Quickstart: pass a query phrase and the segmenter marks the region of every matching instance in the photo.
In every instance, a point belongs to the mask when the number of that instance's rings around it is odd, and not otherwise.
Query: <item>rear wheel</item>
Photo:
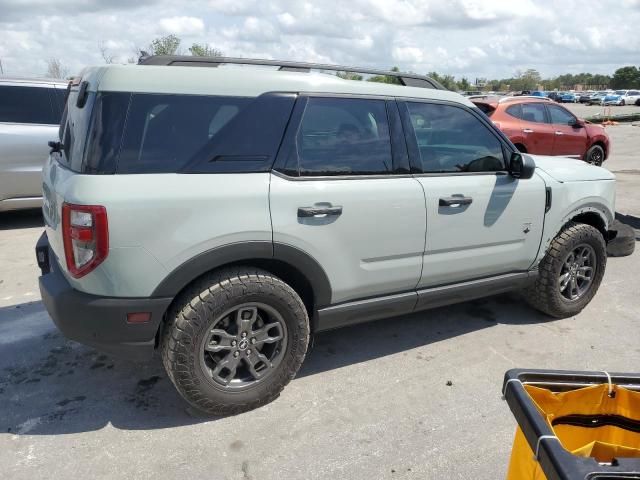
[[[599,145],[594,145],[588,149],[585,155],[585,160],[589,163],[597,166],[601,166],[604,160],[604,154],[605,156],[604,149]]]
[[[564,318],[577,314],[589,303],[597,291],[603,277],[606,264],[605,242],[601,233],[591,225],[569,222],[551,243],[547,252],[539,266],[539,274],[535,283],[524,292],[527,300],[533,307],[553,317]]]
[[[219,415],[237,414],[263,405],[275,399],[297,372],[305,356],[309,339],[309,320],[304,304],[295,291],[280,279],[263,270],[238,268],[207,275],[199,280],[178,299],[170,314],[170,322],[166,327],[162,345],[162,357],[167,373],[183,398],[196,408],[208,414]]]

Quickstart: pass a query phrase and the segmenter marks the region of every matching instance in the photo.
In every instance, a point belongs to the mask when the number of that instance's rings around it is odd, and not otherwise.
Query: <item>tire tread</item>
[[[533,285],[524,290],[524,297],[530,305],[546,314],[556,318],[565,318],[579,313],[591,300],[597,291],[602,279],[606,263],[605,243],[601,233],[593,226],[575,222],[568,222],[550,244],[546,254],[538,266],[538,276]],[[576,304],[571,305],[563,302],[557,287],[558,263],[562,261],[572,243],[586,243],[587,239],[596,239],[596,260],[598,264],[595,276],[590,291]]]
[[[233,415],[257,408],[270,402],[277,398],[282,390],[294,377],[305,357],[309,340],[309,322],[306,309],[301,299],[293,289],[279,278],[264,270],[248,267],[235,267],[209,273],[198,279],[183,292],[178,297],[168,312],[166,325],[161,342],[161,354],[164,366],[170,379],[185,400],[198,409],[208,414],[221,415]],[[208,314],[222,308],[224,304],[235,297],[241,296],[251,290],[285,301],[297,320],[297,327],[301,337],[303,349],[293,345],[289,353],[293,358],[283,360],[278,371],[273,373],[266,383],[269,387],[266,393],[254,400],[245,402],[215,401],[205,395],[194,382],[188,363],[189,345],[193,344],[198,327],[208,320]]]

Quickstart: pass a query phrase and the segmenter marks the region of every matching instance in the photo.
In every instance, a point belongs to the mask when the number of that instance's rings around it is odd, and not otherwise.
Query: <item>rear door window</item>
[[[522,113],[522,120],[530,122],[539,123],[545,123],[547,122],[544,105],[541,103],[521,103]]]
[[[10,86],[0,85],[0,122],[31,124],[46,124],[55,125],[59,123],[60,117],[60,111],[54,109],[52,104],[54,87],[28,86]]]

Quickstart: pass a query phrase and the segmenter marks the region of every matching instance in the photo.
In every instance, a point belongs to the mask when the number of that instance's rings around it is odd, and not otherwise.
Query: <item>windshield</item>
[[[617,95],[625,95],[626,91],[623,90],[619,90],[614,93]]]

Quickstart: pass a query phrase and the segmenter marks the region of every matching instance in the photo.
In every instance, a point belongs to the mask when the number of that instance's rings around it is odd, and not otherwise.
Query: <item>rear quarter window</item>
[[[295,100],[294,94],[265,94],[258,97],[244,97],[101,92],[96,102],[84,172],[89,173],[120,173],[124,174],[145,173],[230,173],[266,171],[270,169]]]
[[[515,105],[510,106],[506,109],[506,113],[515,118],[520,119],[522,118],[522,109],[520,103]]]

